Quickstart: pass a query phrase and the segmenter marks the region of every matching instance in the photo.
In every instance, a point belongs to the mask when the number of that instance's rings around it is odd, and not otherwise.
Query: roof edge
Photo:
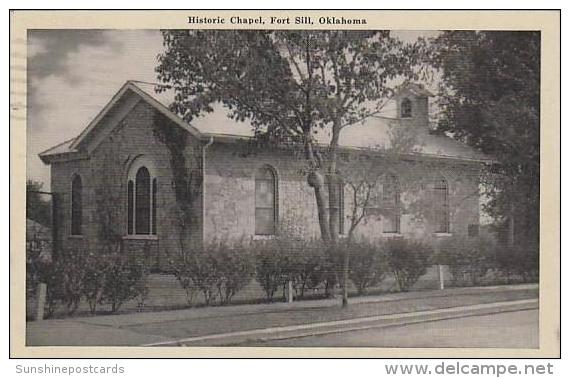
[[[175,123],[189,132],[194,136],[198,138],[201,137],[201,132],[182,119],[138,86],[133,81],[128,80],[113,96],[109,102],[105,105],[97,115],[79,135],[70,146],[70,150],[77,149],[86,138],[113,107],[129,90],[133,92],[158,111]]]

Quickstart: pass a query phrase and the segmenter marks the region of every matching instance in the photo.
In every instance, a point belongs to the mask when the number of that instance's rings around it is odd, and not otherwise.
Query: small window
[[[400,233],[400,187],[397,178],[393,175],[387,175],[383,187],[382,197],[383,209],[383,233],[393,233],[397,234]]]
[[[277,185],[276,176],[272,168],[268,167],[264,167],[256,172],[255,179],[255,235],[273,235],[276,233],[277,213]]]
[[[71,191],[71,235],[82,235],[82,220],[83,216],[82,209],[82,180],[79,175],[75,175],[72,180]]]
[[[449,214],[448,184],[446,180],[442,178],[435,181],[434,186],[434,195],[435,219],[435,233],[450,233]]]
[[[410,99],[408,98],[404,98],[401,103],[401,118],[411,118],[412,116],[412,103]]]

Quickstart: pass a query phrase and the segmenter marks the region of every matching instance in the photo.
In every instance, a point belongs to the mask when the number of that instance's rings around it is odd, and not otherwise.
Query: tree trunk
[[[329,231],[332,242],[336,244],[338,237],[340,227],[339,220],[339,194],[338,185],[339,181],[337,176],[334,172],[329,175],[328,195],[329,193]]]
[[[312,170],[307,177],[307,182],[309,186],[313,188],[317,205],[318,217],[322,241],[328,246],[330,242],[329,221],[328,213],[325,206],[324,189],[324,179],[319,166],[312,144],[310,132],[305,135],[305,142],[304,142],[306,158]]]
[[[340,120],[337,119],[333,121],[332,136],[329,151],[330,158],[329,175],[329,225],[333,247],[337,247],[338,236],[340,229],[340,225],[339,212],[340,214],[339,201],[340,197],[339,188],[341,182],[338,175],[337,168],[337,158],[340,132],[341,128]],[[342,307],[348,307],[348,282],[349,260],[349,251],[346,247],[343,252],[342,283]]]
[[[343,308],[348,306],[348,283],[349,261],[349,252],[348,248],[345,248],[344,252],[343,265],[343,285],[342,302],[342,306]]]
[[[330,245],[331,238],[329,230],[329,218],[325,203],[324,190],[324,181],[323,177],[321,173],[316,171],[309,174],[308,179],[309,184],[314,190],[317,207],[319,224],[322,238],[326,246]]]

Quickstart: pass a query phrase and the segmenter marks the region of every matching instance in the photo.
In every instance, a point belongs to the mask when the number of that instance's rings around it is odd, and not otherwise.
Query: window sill
[[[84,239],[84,235],[68,235],[68,239]]]
[[[382,233],[382,237],[387,238],[399,238],[403,237],[403,234],[399,233],[393,233],[385,232],[387,233]]]
[[[435,232],[434,234],[433,232],[433,236],[437,238],[444,238],[453,236],[452,233]]]
[[[256,241],[257,240],[270,240],[275,239],[276,236],[274,235],[253,235],[252,240]]]
[[[123,240],[158,240],[158,236],[156,235],[125,235],[124,237],[123,235]]]

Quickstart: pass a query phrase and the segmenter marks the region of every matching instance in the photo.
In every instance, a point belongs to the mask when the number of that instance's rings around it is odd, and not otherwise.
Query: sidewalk
[[[334,327],[340,321],[349,324],[356,319],[382,320],[382,317],[405,318],[421,321],[422,317],[432,319],[435,310],[449,309],[456,316],[461,316],[461,308],[481,308],[477,311],[498,311],[495,305],[475,306],[500,302],[525,303],[538,297],[538,284],[468,288],[457,288],[350,298],[350,307],[343,310],[340,306],[340,298],[282,303],[194,308],[182,310],[49,320],[27,323],[27,345],[136,345],[168,343],[183,339],[207,341],[220,335],[244,332],[264,334],[263,329],[278,330],[283,326],[285,330],[308,329],[319,326]],[[414,317],[414,313],[420,314]]]

